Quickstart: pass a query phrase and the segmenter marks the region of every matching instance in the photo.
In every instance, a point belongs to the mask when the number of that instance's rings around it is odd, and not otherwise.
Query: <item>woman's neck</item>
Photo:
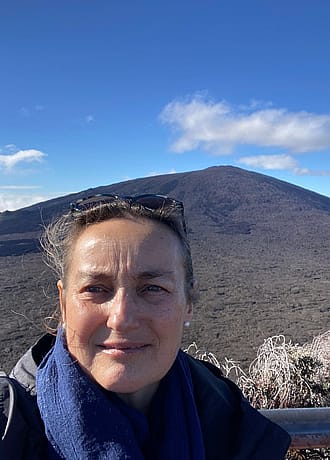
[[[151,401],[153,397],[156,392],[160,382],[155,382],[135,392],[131,393],[116,393],[118,397],[128,405],[136,409],[145,414],[147,414]]]

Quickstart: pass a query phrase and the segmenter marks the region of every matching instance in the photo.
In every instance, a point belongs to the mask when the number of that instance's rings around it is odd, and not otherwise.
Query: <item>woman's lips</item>
[[[127,354],[136,353],[145,350],[148,346],[149,348],[149,344],[133,343],[121,343],[115,344],[117,343],[111,344],[102,344],[98,345],[98,348],[100,348],[100,351],[106,354]]]

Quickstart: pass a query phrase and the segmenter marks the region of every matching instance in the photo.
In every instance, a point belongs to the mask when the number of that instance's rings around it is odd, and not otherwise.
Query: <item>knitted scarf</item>
[[[38,369],[36,382],[38,406],[45,426],[45,430],[49,445],[49,459],[110,460],[166,460],[178,458],[182,460],[204,460],[205,456],[202,435],[198,416],[194,400],[193,390],[189,367],[184,353],[180,351],[171,369],[161,382],[152,402],[148,416],[127,405],[112,392],[107,392],[92,381],[72,358],[67,349],[64,333],[60,329],[53,348],[45,358]]]

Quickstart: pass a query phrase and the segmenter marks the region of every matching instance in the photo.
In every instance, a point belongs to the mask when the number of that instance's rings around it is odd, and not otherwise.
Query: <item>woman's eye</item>
[[[149,292],[156,293],[165,291],[166,290],[162,287],[157,285],[149,285],[144,288],[144,291]]]
[[[98,286],[88,286],[85,290],[85,292],[94,293],[101,293],[106,292],[106,289],[104,287]]]

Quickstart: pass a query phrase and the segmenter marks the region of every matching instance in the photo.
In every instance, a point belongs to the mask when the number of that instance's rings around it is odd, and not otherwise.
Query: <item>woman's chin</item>
[[[136,372],[136,369],[131,369],[126,365],[121,363],[117,363],[110,366],[91,371],[91,375],[96,382],[106,390],[117,393],[133,393],[142,389],[150,383],[143,372]]]

